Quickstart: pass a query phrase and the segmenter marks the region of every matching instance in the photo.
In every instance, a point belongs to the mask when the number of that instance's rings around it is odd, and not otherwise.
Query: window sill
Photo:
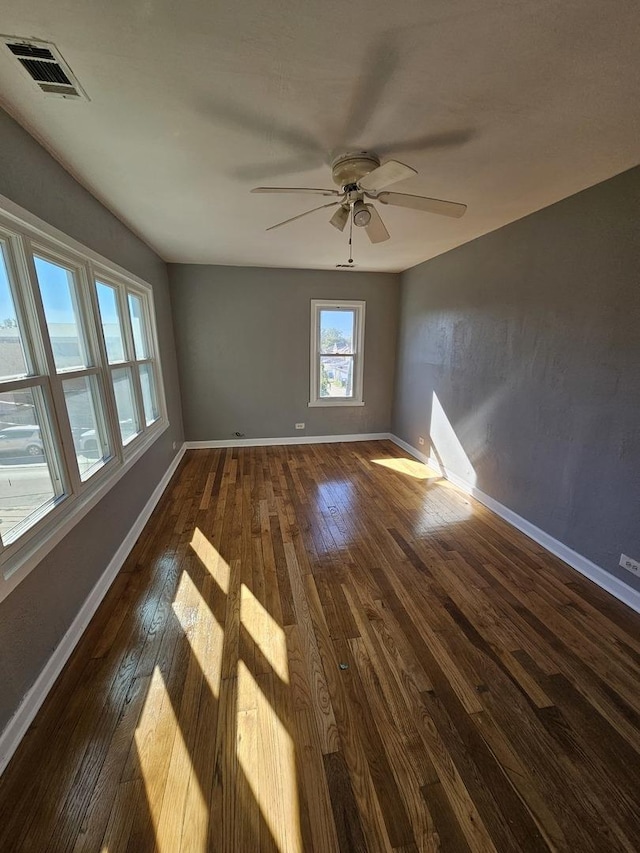
[[[308,403],[308,407],[344,407],[348,406],[355,407],[365,405],[364,401],[335,399],[329,400],[321,400],[311,401]]]

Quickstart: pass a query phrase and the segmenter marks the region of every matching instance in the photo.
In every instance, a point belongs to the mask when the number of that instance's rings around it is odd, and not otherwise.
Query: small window
[[[8,273],[8,269],[5,246],[0,241],[0,380],[6,380],[22,378],[29,374],[20,324],[18,319]]]
[[[112,379],[121,436],[123,445],[127,445],[140,432],[140,428],[135,401],[131,370],[128,366],[112,370]]]
[[[128,298],[134,345],[136,359],[140,360],[148,358],[148,351],[142,301],[139,297],[129,292]]]
[[[125,350],[118,301],[118,293],[115,287],[96,281],[96,290],[107,357],[110,364],[126,361]]]
[[[159,415],[153,370],[153,366],[149,363],[144,363],[139,366],[140,378],[146,424],[149,425],[158,419]]]
[[[34,260],[48,331],[57,372],[86,368],[89,364],[82,332],[78,302],[77,285],[73,271],[36,255]]]
[[[80,475],[83,482],[103,466],[111,455],[104,415],[104,405],[100,397],[95,376],[83,376],[83,377],[64,380],[62,384]]]
[[[43,397],[40,387],[33,387],[0,393],[0,535],[4,545],[10,544],[46,514],[64,494],[62,483],[52,451],[51,436]]]
[[[365,303],[348,301],[333,302],[322,300],[311,300],[311,349],[310,406],[337,405],[363,405],[364,331]]]

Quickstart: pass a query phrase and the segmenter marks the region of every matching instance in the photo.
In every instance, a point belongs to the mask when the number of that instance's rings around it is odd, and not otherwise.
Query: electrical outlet
[[[621,554],[619,565],[636,575],[640,576],[640,562],[633,559],[625,555],[626,554]]]
[[[296,423],[295,425],[295,429],[297,430],[301,430],[305,429],[305,423],[301,422],[303,423]]]
[[[418,442],[420,446],[423,446],[425,443],[425,441],[423,437],[421,436],[418,437]]]

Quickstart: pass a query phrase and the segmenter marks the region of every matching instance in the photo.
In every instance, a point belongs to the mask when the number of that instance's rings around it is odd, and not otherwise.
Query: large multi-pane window
[[[166,425],[150,286],[39,226],[21,221],[13,212],[0,213],[0,567],[0,599],[9,579],[50,538],[109,487]]]
[[[310,406],[335,405],[363,405],[364,312],[365,302],[311,300],[311,351]]]

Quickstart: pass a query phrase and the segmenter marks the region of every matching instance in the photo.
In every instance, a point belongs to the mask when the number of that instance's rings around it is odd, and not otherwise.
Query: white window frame
[[[311,299],[310,368],[310,394],[309,407],[330,407],[361,406],[365,405],[363,398],[364,374],[365,309],[366,305],[365,301],[353,300],[331,300]],[[321,355],[320,326],[321,310],[354,310],[354,351],[352,355],[354,361],[353,372],[353,394],[349,397],[320,397],[320,375]]]
[[[45,400],[49,424],[42,424],[42,436],[58,496],[30,519],[30,524],[14,541],[0,542],[0,602],[4,599],[62,539],[113,487],[169,426],[158,342],[153,291],[151,285],[59,231],[0,194],[0,235],[9,247],[8,264],[16,285],[16,312],[22,320],[22,335],[31,354],[27,367],[33,375],[0,383],[0,391],[7,392],[21,388],[38,387]],[[77,289],[77,304],[87,358],[87,367],[56,372],[32,254],[37,254],[73,270]],[[86,377],[97,382],[103,406],[97,417],[102,420],[110,449],[101,466],[85,480],[81,479],[62,384],[66,379]],[[121,314],[122,333],[125,340],[125,362],[108,363],[95,285],[96,279],[115,288]],[[140,432],[123,446],[110,371],[117,367],[128,367],[132,373],[135,402],[140,423]],[[148,351],[146,358],[135,358],[127,298],[130,291],[142,299]],[[143,405],[139,365],[152,364],[159,417],[147,426]]]

